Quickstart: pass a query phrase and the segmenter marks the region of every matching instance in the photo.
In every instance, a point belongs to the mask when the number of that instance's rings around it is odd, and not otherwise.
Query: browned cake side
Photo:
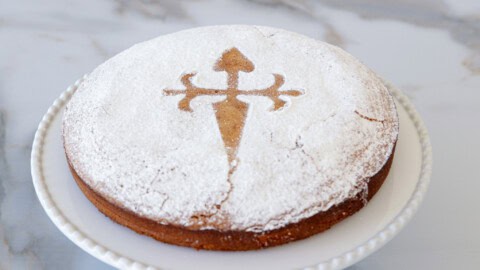
[[[296,223],[290,224],[281,228],[260,233],[241,231],[192,230],[172,225],[164,225],[140,216],[134,213],[109,202],[89,187],[78,175],[69,163],[70,170],[77,184],[85,195],[101,212],[114,221],[135,231],[166,243],[191,247],[198,249],[216,250],[237,251],[251,250],[274,246],[306,238],[326,230],[359,210],[364,206],[364,202],[360,194],[354,198],[349,199],[338,205],[332,207],[328,210],[320,213]],[[388,175],[394,156],[393,151],[387,162],[378,173],[371,178],[368,184],[368,201],[374,196],[381,186]]]

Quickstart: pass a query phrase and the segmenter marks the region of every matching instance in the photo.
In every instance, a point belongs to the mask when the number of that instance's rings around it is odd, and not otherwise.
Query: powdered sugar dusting
[[[338,48],[294,33],[272,28],[248,26],[216,26],[183,31],[139,44],[121,53],[100,66],[83,82],[67,106],[64,117],[64,131],[65,149],[69,159],[80,177],[95,190],[121,206],[162,223],[205,229],[262,231],[275,229],[311,216],[364,191],[369,178],[380,170],[390,155],[397,137],[398,121],[393,100],[380,80],[369,70],[352,57]],[[193,112],[178,110],[178,102],[183,96],[164,96],[163,89],[183,89],[179,79],[183,74],[197,72],[192,82],[201,87],[220,89],[226,88],[226,72],[213,72],[213,66],[222,53],[235,46],[255,64],[255,70],[250,73],[240,73],[239,88],[244,90],[265,88],[273,82],[273,72],[285,76],[285,82],[281,89],[301,89],[304,95],[284,98],[289,103],[280,111],[269,110],[272,104],[268,98],[255,96],[238,96],[250,106],[239,149],[237,167],[230,179],[231,185],[227,180],[229,166],[226,153],[211,104],[224,98],[205,96],[195,98],[191,104]]]

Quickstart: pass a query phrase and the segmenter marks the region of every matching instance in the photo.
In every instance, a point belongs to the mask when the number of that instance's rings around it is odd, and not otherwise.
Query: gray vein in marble
[[[246,0],[253,2],[261,4],[279,6],[284,6],[293,10],[297,10],[308,13],[311,13],[311,6],[309,2],[305,0]]]
[[[472,54],[461,63],[472,72],[475,74],[480,75],[480,53],[478,52]],[[480,45],[478,48],[479,48],[480,51]]]
[[[65,39],[59,36],[51,34],[52,33],[40,33],[39,32],[38,37],[49,40],[56,42],[65,42]]]
[[[28,168],[29,158],[31,150],[30,142],[34,139],[31,135],[25,138],[25,143],[16,145],[7,143],[8,139],[7,134],[7,115],[4,110],[0,110],[0,215],[0,269],[43,269],[40,258],[48,258],[52,261],[55,261],[59,269],[67,269],[72,259],[73,252],[69,252],[65,254],[53,252],[51,248],[64,251],[73,249],[73,245],[67,241],[64,237],[51,228],[53,226],[43,212],[34,194],[33,188],[28,177],[25,178],[12,175],[11,168],[8,161],[8,156],[15,152],[19,153],[22,158],[23,168]],[[43,231],[51,233],[42,233]]]
[[[323,36],[323,40],[334,45],[341,47],[345,45],[345,40],[335,28],[335,27],[319,14],[313,12],[314,9],[312,4],[304,0],[247,0],[247,1],[268,6],[283,7],[287,8],[292,11],[299,12],[303,14],[308,14],[311,18],[316,20],[318,23],[322,24],[326,32],[325,32]]]
[[[327,42],[340,47],[344,47],[345,43],[345,39],[338,33],[334,27],[334,26],[326,22],[324,22],[324,25],[326,32],[324,35],[324,40]]]
[[[95,50],[104,60],[108,59],[111,55],[99,42],[98,40],[94,38],[90,38],[90,43]]]
[[[322,0],[323,3],[332,7],[353,12],[367,19],[391,19],[405,22],[420,26],[428,27],[446,30],[450,33],[454,40],[470,48],[474,53],[469,56],[464,60],[463,65],[474,74],[480,75],[480,16],[470,16],[460,17],[450,14],[448,8],[441,2],[434,0],[423,1],[405,0],[389,0],[381,2],[373,0],[340,0],[336,1],[328,0]]]
[[[5,145],[6,122],[6,112],[0,109],[0,201],[2,201],[4,197],[4,189],[3,185],[4,179],[7,179],[8,175],[8,165],[6,160]],[[1,213],[1,208],[0,210],[0,215]]]
[[[366,19],[384,19],[401,21],[418,26],[429,27],[448,31],[454,40],[474,51],[474,53],[466,58],[463,63],[466,68],[470,70],[473,74],[480,75],[480,14],[476,15],[459,17],[450,13],[448,8],[444,3],[434,0],[426,0],[422,1],[410,0],[387,0],[383,1],[371,0],[321,0],[318,2],[330,7],[351,12],[356,14]],[[319,19],[311,7],[317,1],[289,0],[247,0],[258,3],[283,6],[294,9]],[[327,30],[335,35],[329,37],[329,34],[325,37],[327,41],[337,45],[342,45],[341,41],[336,40],[335,36],[342,37],[335,32],[332,26],[330,31],[328,28],[328,23],[325,22]]]
[[[336,1],[326,0],[320,0],[325,4],[336,8],[350,11],[368,19],[392,19],[409,23],[421,26],[444,29],[448,30],[454,39],[463,44],[473,49],[480,50],[480,17],[470,16],[464,17],[460,17],[450,14],[447,7],[439,1],[431,0],[427,1],[397,0],[390,0],[381,2],[372,0],[340,0]]]
[[[6,114],[4,110],[0,110],[0,202],[3,202],[5,194],[5,190],[4,185],[8,176],[8,166],[6,158],[5,148],[6,132]],[[6,241],[3,226],[0,226],[0,269],[6,269],[8,261],[10,261],[10,250]],[[2,210],[0,207],[0,217],[2,214]]]
[[[38,17],[33,18],[25,16],[17,16],[13,13],[8,15],[9,17],[0,18],[0,27],[12,27],[20,30],[23,29],[28,31],[35,30],[58,32],[73,32],[93,34],[94,33],[101,33],[119,31],[124,28],[120,22],[115,22],[102,18],[89,17],[72,14],[67,15],[63,14],[51,14],[48,16],[48,20],[39,20]]]
[[[170,0],[151,0],[147,1],[141,0],[115,0],[116,4],[115,10],[118,14],[123,15],[128,12],[131,12],[139,14],[148,18],[164,20],[168,17],[174,17],[183,19],[188,17],[182,5],[184,1]]]

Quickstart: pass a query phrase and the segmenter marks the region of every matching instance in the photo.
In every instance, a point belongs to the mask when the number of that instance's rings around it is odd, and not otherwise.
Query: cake
[[[114,221],[135,231],[166,243],[199,249],[236,251],[265,248],[303,239],[326,230],[364,207],[380,188],[387,176],[392,163],[399,127],[394,101],[380,78],[348,53],[334,46],[288,31],[266,27],[235,25],[197,28],[162,36],[133,46],[100,65],[84,79],[67,105],[63,116],[63,141],[69,168],[81,191],[101,212]]]

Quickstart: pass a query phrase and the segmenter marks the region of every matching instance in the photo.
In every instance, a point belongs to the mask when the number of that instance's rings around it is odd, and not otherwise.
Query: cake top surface
[[[379,171],[391,155],[398,133],[398,120],[393,100],[380,79],[357,60],[339,48],[287,31],[266,27],[237,25],[197,28],[163,36],[135,45],[99,66],[83,81],[67,106],[63,121],[64,146],[70,163],[80,177],[95,191],[116,205],[163,224],[171,224],[196,229],[241,230],[258,232],[275,229],[302,220],[366,191],[369,178]]]

